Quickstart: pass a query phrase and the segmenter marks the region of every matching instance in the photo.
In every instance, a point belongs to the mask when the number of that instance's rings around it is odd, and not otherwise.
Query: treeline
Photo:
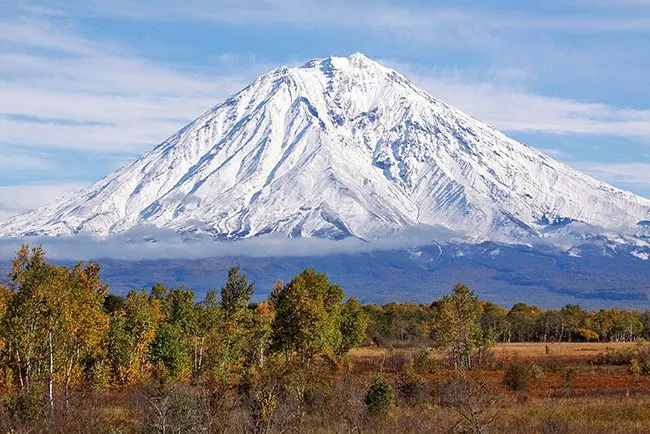
[[[107,286],[100,281],[98,264],[79,264],[71,268],[48,264],[43,249],[23,246],[14,258],[7,286],[0,286],[0,371],[5,392],[26,396],[45,396],[51,412],[68,408],[71,387],[80,386],[89,388],[187,380],[210,383],[215,387],[226,388],[235,383],[238,376],[264,368],[268,358],[281,358],[286,363],[308,364],[317,354],[335,358],[344,354],[363,339],[367,322],[361,305],[354,297],[344,302],[344,292],[339,286],[331,284],[326,275],[307,269],[286,284],[278,283],[267,301],[255,304],[250,302],[255,286],[235,267],[230,268],[227,282],[220,292],[208,291],[203,300],[195,303],[193,291],[184,287],[170,288],[157,284],[150,291],[133,290],[124,298],[110,294]]]
[[[267,375],[275,379],[279,372],[299,372],[290,367],[329,366],[336,370],[352,347],[365,343],[385,346],[429,344],[446,351],[453,367],[464,370],[473,369],[496,341],[631,340],[649,335],[650,313],[614,309],[589,312],[571,304],[560,310],[545,310],[519,303],[509,310],[488,302],[479,301],[470,289],[460,283],[454,287],[452,293],[428,305],[409,304],[363,305],[353,297],[346,301],[342,288],[329,282],[327,276],[308,268],[287,283],[277,282],[267,300],[253,304],[254,285],[235,267],[229,269],[227,283],[219,290],[208,291],[202,300],[196,301],[192,290],[184,287],[170,288],[157,283],[149,290],[134,290],[124,297],[109,294],[109,288],[99,277],[100,267],[93,263],[64,267],[49,263],[41,247],[30,249],[26,244],[16,254],[6,286],[0,285],[0,384],[4,395],[18,397],[7,405],[14,410],[33,398],[51,413],[68,410],[71,391],[148,384],[188,383],[205,385],[208,390],[223,391],[236,386],[247,393]]]
[[[488,302],[479,300],[480,311],[479,320],[482,329],[489,333],[495,342],[577,342],[584,341],[619,342],[628,342],[640,339],[650,340],[650,311],[626,310],[615,308],[592,311],[582,310],[579,305],[570,304],[560,309],[544,309],[523,303],[517,303],[509,310],[501,306]],[[363,306],[369,320],[367,334],[370,341],[381,346],[435,344],[436,331],[434,327],[436,316],[440,310],[441,300],[428,304],[400,303],[389,303],[383,306],[372,304]]]

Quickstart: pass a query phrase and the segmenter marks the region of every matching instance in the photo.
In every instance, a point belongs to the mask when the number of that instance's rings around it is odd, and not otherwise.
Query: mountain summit
[[[101,237],[147,224],[180,232],[204,233],[227,239],[245,238],[271,233],[294,237],[319,237],[337,239],[352,236],[370,240],[415,225],[437,226],[461,233],[474,240],[523,241],[574,223],[599,231],[632,233],[650,221],[650,201],[590,178],[507,136],[427,94],[401,75],[357,53],[347,57],[315,59],[298,68],[281,67],[261,77],[230,98],[204,114],[145,155],[84,190],[38,210],[7,220],[0,229],[1,236],[93,234]]]

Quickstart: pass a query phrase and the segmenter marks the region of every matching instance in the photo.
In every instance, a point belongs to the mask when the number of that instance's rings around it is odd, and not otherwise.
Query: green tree
[[[509,324],[506,318],[508,312],[507,309],[493,303],[480,301],[481,309],[481,320],[480,318],[481,327],[485,330],[492,330],[495,341],[503,341],[509,330]]]
[[[178,327],[186,338],[190,338],[196,335],[198,331],[198,311],[194,299],[194,293],[191,289],[187,289],[182,285],[174,289],[166,289],[164,292],[165,296],[162,302],[162,310],[165,316],[165,321]]]
[[[178,379],[183,377],[189,372],[190,366],[190,357],[187,342],[183,335],[183,331],[178,324],[164,323],[158,329],[155,337],[151,343],[150,348],[150,358],[157,368],[156,372],[162,379]]]
[[[228,274],[228,279],[220,293],[221,302],[217,303],[216,292],[212,291],[208,292],[202,306],[205,318],[202,322],[202,328],[206,345],[206,356],[201,363],[210,378],[222,384],[230,383],[232,376],[238,373],[243,365],[259,348],[259,343],[255,338],[256,333],[264,333],[264,329],[260,330],[256,328],[259,324],[255,325],[254,312],[250,307],[250,300],[254,291],[254,283],[248,283],[247,275],[241,275],[238,267],[230,267]]]
[[[228,319],[242,313],[247,308],[254,291],[254,283],[248,284],[246,275],[240,276],[240,266],[232,266],[228,272],[228,279],[221,291],[221,304],[226,318]]]
[[[538,318],[541,312],[539,308],[535,306],[530,306],[524,303],[516,303],[507,314],[506,318],[510,325],[509,330],[508,341],[515,340],[520,342],[531,341],[535,339],[537,332],[537,324]]]
[[[368,323],[367,316],[363,309],[363,305],[353,296],[345,304],[342,309],[341,332],[341,343],[337,351],[338,354],[345,354],[353,347],[361,342],[364,338]]]
[[[385,415],[395,403],[395,393],[391,385],[387,381],[380,377],[374,377],[365,397],[365,403],[369,412],[374,415]]]
[[[125,300],[122,296],[117,295],[113,294],[108,294],[103,302],[103,306],[104,310],[107,314],[111,314],[124,308]]]
[[[451,295],[444,296],[435,317],[434,330],[436,346],[449,352],[452,361],[456,369],[471,369],[472,365],[471,359],[472,351],[478,347],[484,340],[483,332],[480,325],[481,308],[476,296],[466,285],[456,284]]]
[[[341,346],[341,313],[343,297],[343,291],[339,286],[331,284],[325,274],[319,273],[312,269],[306,269],[284,286],[280,281],[275,287],[270,296],[270,301],[276,313],[273,322],[273,348],[284,353],[289,360],[295,355],[303,362],[309,362],[314,355],[320,353],[333,353]]]
[[[159,299],[150,297],[144,290],[139,291],[133,290],[127,295],[122,313],[124,317],[123,329],[126,334],[128,342],[127,356],[127,365],[120,368],[123,373],[123,377],[126,383],[130,383],[146,377],[149,373],[150,362],[149,357],[150,345],[156,335],[157,330],[164,318]],[[121,321],[116,321],[114,325],[119,326]]]
[[[132,336],[126,329],[126,316],[124,310],[119,310],[112,313],[109,322],[109,328],[107,336],[107,356],[112,382],[116,384],[126,384],[129,380],[129,371],[131,366],[132,356]]]

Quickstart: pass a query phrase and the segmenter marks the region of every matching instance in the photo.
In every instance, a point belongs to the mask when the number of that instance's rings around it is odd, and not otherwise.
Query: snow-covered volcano
[[[33,212],[12,218],[0,226],[1,236],[93,234],[103,236],[146,225],[182,232],[204,233],[225,238],[243,238],[272,233],[295,237],[343,238],[349,236],[372,239],[415,225],[439,226],[463,234],[473,240],[519,241],[543,235],[559,227],[570,236],[569,222],[611,233],[635,233],[650,221],[650,201],[592,179],[505,135],[427,94],[398,73],[359,54],[313,60],[298,68],[277,68],[201,116],[142,157],[82,191]]]

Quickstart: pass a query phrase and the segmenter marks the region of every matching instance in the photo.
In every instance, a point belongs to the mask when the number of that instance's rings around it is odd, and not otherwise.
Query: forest
[[[589,312],[576,305],[547,310],[517,302],[509,309],[479,299],[469,287],[459,283],[447,295],[428,304],[399,303],[363,304],[353,297],[346,298],[343,289],[313,269],[306,269],[286,283],[277,282],[267,300],[252,303],[255,286],[237,266],[230,267],[224,287],[207,292],[199,301],[191,289],[157,284],[147,289],[134,289],[124,297],[111,294],[95,262],[66,267],[48,262],[44,248],[24,245],[18,250],[4,285],[0,283],[0,429],[4,432],[162,432],[483,432],[496,431],[589,432],[595,429],[608,430],[614,421],[627,432],[641,431],[650,421],[647,397],[650,392],[650,350],[644,342],[650,338],[650,313],[612,308]]]

